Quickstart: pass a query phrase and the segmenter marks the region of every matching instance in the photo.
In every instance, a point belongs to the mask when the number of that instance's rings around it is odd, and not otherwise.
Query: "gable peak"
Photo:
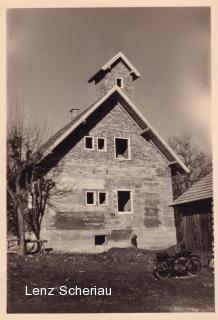
[[[97,96],[99,97],[107,93],[110,89],[116,85],[122,89],[126,94],[132,98],[133,94],[133,81],[134,81],[141,76],[139,72],[122,52],[119,52],[114,56],[95,73],[88,81],[89,83],[94,82],[97,92]]]

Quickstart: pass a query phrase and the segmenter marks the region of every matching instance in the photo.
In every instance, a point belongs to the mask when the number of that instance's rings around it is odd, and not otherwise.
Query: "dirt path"
[[[156,280],[152,274],[152,264],[154,257],[154,253],[143,250],[130,249],[112,249],[105,253],[93,255],[83,254],[55,254],[27,256],[23,258],[11,254],[8,258],[8,313],[75,313],[82,312],[86,313],[97,312],[214,312],[214,279],[212,271],[208,269],[203,269],[202,273],[197,278],[176,279],[174,278],[163,281]],[[111,296],[83,296],[68,295],[62,296],[58,294],[60,286],[72,287],[77,286],[82,288],[101,287],[111,288]],[[51,296],[47,295],[39,295],[25,296],[25,285],[30,292],[34,287],[54,288],[55,295]]]

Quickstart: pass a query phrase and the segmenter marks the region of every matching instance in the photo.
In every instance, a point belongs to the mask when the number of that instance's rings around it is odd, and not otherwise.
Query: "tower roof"
[[[122,52],[119,52],[112,58],[95,73],[88,81],[90,83],[95,80],[99,78],[100,75],[105,73],[111,69],[117,62],[121,60],[128,68],[131,75],[132,75],[134,80],[141,76],[139,72],[137,70],[127,58]]]

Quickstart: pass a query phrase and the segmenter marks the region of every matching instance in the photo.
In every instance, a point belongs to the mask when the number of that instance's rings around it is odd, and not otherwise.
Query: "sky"
[[[7,87],[8,117],[14,116],[16,106],[23,108],[28,119],[39,119],[46,120],[50,133],[57,131],[70,120],[68,111],[74,107],[84,109],[96,100],[96,94],[94,84],[88,84],[88,79],[119,51],[123,52],[140,73],[141,77],[134,82],[134,103],[159,133],[164,138],[182,135],[190,135],[197,146],[205,152],[211,152],[211,92],[210,9],[206,7],[157,8],[90,8],[80,9],[76,8],[38,9],[10,9],[7,13]]]

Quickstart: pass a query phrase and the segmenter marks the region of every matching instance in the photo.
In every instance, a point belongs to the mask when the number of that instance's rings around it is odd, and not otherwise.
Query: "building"
[[[173,202],[173,206],[175,211],[175,217],[177,233],[177,238],[178,242],[185,244],[187,248],[199,253],[205,265],[207,265],[212,258],[213,252],[213,214],[212,216],[213,208],[213,177],[211,172],[202,179],[196,183],[189,189],[180,196]]]
[[[115,246],[124,247],[129,246],[132,235],[136,233],[139,247],[148,248],[163,248],[176,243],[176,234],[173,208],[168,206],[172,201],[172,189],[171,176],[178,173],[184,174],[189,171],[178,157],[140,112],[132,101],[133,95],[134,83],[140,76],[139,72],[122,53],[118,53],[97,72],[89,81],[95,85],[98,100],[78,115],[78,110],[70,109],[72,120],[63,128],[52,136],[40,149],[41,158],[39,162],[40,167],[44,168],[46,174],[52,174],[58,163],[61,167],[61,173],[58,180],[57,187],[62,190],[71,190],[71,192],[61,199],[55,201],[49,206],[43,222],[42,237],[48,240],[48,245],[55,249],[67,251],[101,251]]]

